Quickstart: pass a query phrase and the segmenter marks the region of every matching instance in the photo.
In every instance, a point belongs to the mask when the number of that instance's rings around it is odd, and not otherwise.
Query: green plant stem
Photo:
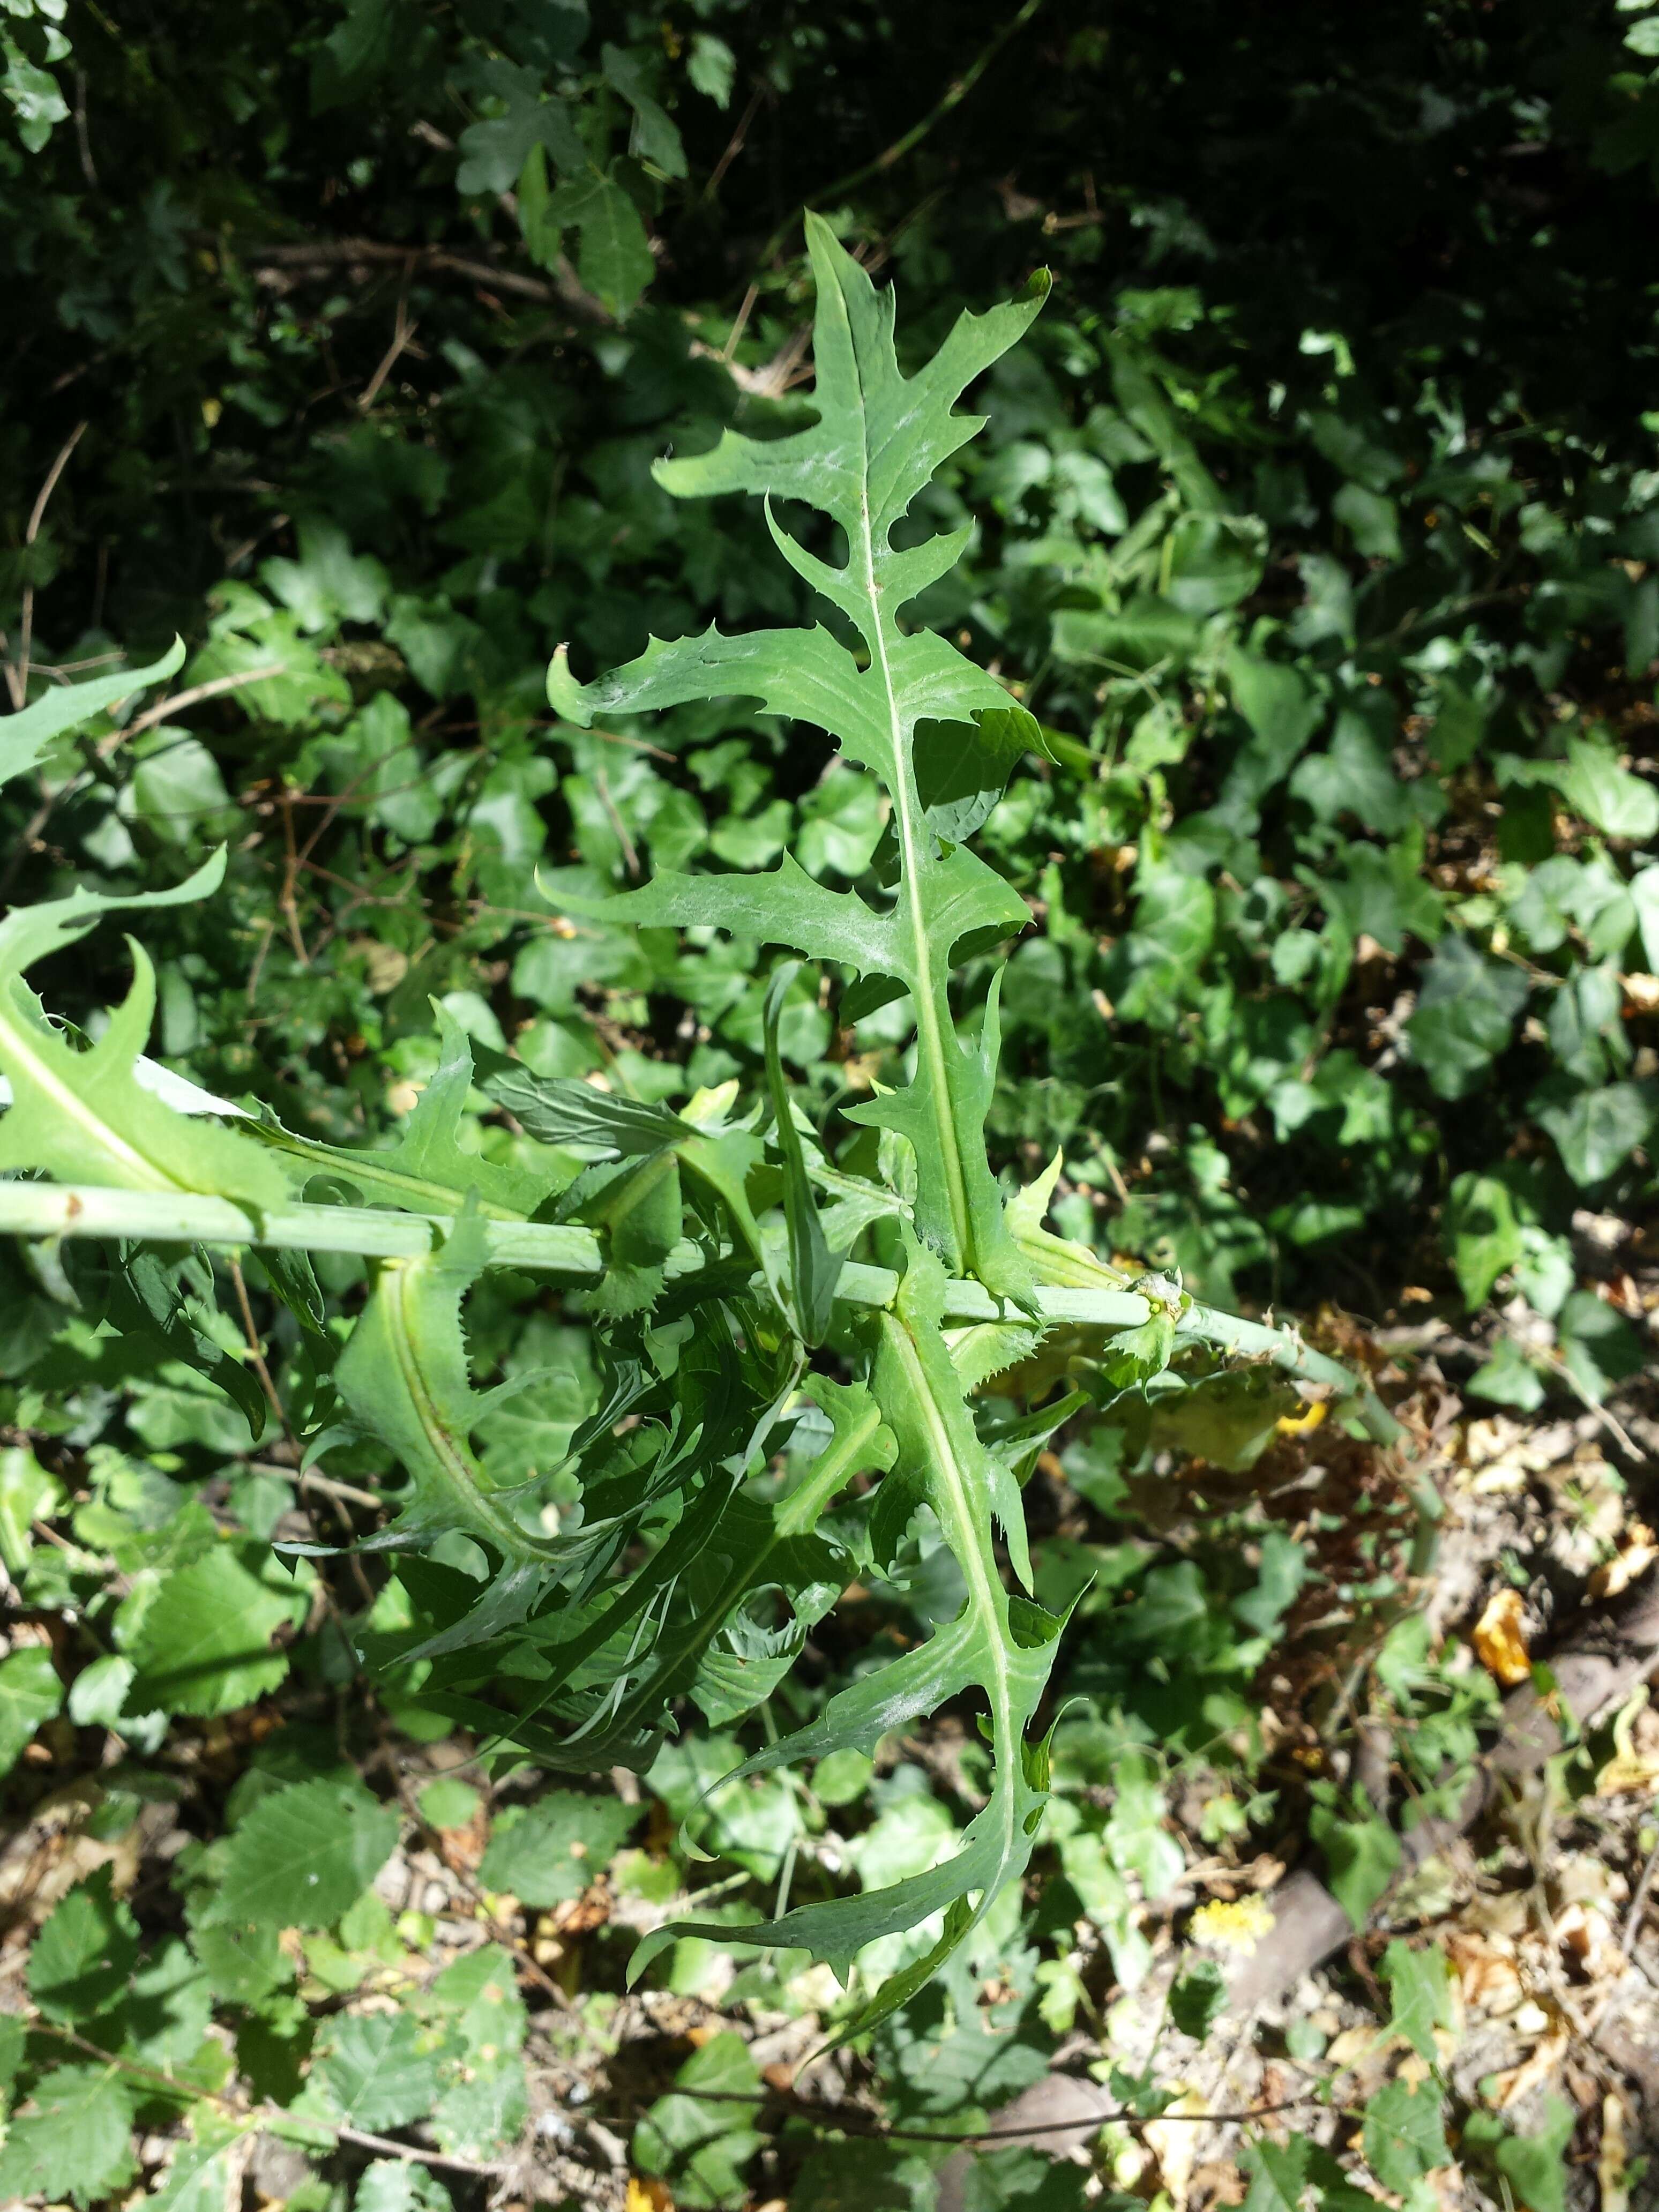
[[[18,1181],[0,1182],[0,1233],[47,1239],[77,1236],[225,1249],[295,1249],[380,1258],[418,1257],[453,1231],[454,1219],[359,1207],[306,1206],[263,1212],[216,1197]],[[1268,1360],[1288,1373],[1358,1401],[1358,1417],[1375,1442],[1392,1444],[1401,1434],[1397,1425],[1347,1367],[1304,1346],[1295,1332],[1249,1322],[1193,1301],[1181,1314],[1176,1336],[1249,1358]],[[595,1284],[605,1272],[599,1242],[589,1231],[561,1224],[488,1221],[480,1224],[490,1264],[556,1275],[575,1288]],[[1150,1317],[1149,1301],[1134,1291],[1044,1285],[1034,1293],[1037,1312],[1048,1322],[1105,1329],[1138,1328]],[[897,1277],[887,1269],[848,1261],[842,1265],[836,1295],[841,1302],[863,1307],[888,1308],[897,1292]],[[945,1285],[945,1316],[952,1324],[1004,1319],[1009,1309],[979,1282],[960,1279]],[[670,1278],[702,1264],[702,1255],[688,1241],[670,1257]]]
[[[975,1269],[971,1216],[954,1117],[953,1063],[959,1060],[948,1000],[948,957],[943,964],[931,957],[930,933],[922,898],[923,872],[933,856],[924,829],[911,743],[899,710],[888,648],[888,614],[876,573],[874,537],[869,504],[869,459],[866,439],[860,511],[861,525],[856,557],[871,616],[869,641],[883,686],[894,770],[892,794],[900,853],[903,899],[908,918],[914,959],[926,972],[926,987],[914,992],[919,1054],[929,1070],[935,1107],[936,1135],[946,1182],[953,1249],[947,1257],[957,1268]]]

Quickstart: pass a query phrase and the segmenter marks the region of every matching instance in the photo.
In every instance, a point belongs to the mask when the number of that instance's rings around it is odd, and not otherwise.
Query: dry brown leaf
[[[1600,1600],[1622,1595],[1659,1557],[1659,1540],[1651,1527],[1641,1522],[1632,1522],[1624,1531],[1620,1549],[1614,1558],[1596,1569],[1589,1580],[1589,1594]]]
[[[1238,2166],[1230,2160],[1211,2160],[1194,2171],[1189,2180],[1189,2202],[1195,2207],[1201,2204],[1207,2212],[1227,2212],[1243,2203],[1247,2193],[1247,2183]]]
[[[1571,2037],[1567,2025],[1556,2019],[1532,2052],[1519,2066],[1496,2074],[1492,2084],[1497,2108],[1502,2112],[1513,2108],[1536,2087],[1557,2074],[1570,2049]]]
[[[1479,1660],[1503,1686],[1513,1687],[1531,1679],[1531,1662],[1524,1626],[1524,1609],[1519,1592],[1508,1587],[1493,1593],[1474,1630],[1472,1639]]]
[[[1201,2129],[1180,2116],[1198,2114],[1206,2108],[1197,2091],[1188,2089],[1166,2110],[1173,2118],[1150,2122],[1142,2131],[1144,2139],[1156,2159],[1162,2185],[1173,2212],[1186,2212]]]
[[[1626,2125],[1627,2113],[1624,2099],[1618,2092],[1609,2092],[1603,2100],[1601,2110],[1601,2134],[1596,2170],[1600,2197],[1600,2212],[1630,2212],[1629,2165]]]
[[[603,1875],[577,1898],[563,1901],[555,1907],[547,1919],[555,1936],[580,1935],[607,1924],[612,1916],[615,1900],[608,1879]]]
[[[1499,2019],[1515,2012],[1524,1997],[1523,1984],[1509,1944],[1461,1930],[1449,1933],[1446,1943],[1463,2003],[1471,2014]]]
[[[1556,1936],[1567,1964],[1585,1979],[1594,1980],[1623,1974],[1626,1964],[1624,1954],[1605,1915],[1593,1905],[1574,1901],[1557,1916],[1554,1923]]]

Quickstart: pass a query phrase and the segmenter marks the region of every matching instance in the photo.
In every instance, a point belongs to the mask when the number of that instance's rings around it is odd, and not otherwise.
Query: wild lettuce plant
[[[439,1066],[395,1144],[342,1151],[290,1133],[269,1113],[204,1097],[145,1060],[155,987],[140,947],[131,994],[89,1048],[53,1027],[23,976],[112,912],[208,896],[218,863],[173,889],[120,899],[83,890],[0,922],[0,1061],[11,1100],[0,1124],[0,1225],[36,1240],[99,1239],[106,1265],[82,1278],[111,1328],[143,1328],[232,1390],[257,1427],[265,1411],[247,1370],[195,1322],[156,1251],[255,1249],[306,1350],[313,1387],[283,1411],[309,1460],[366,1439],[402,1470],[383,1524],[355,1548],[396,1565],[354,1632],[360,1663],[471,1731],[482,1756],[568,1771],[648,1766],[690,1704],[720,1727],[763,1705],[848,1584],[942,1545],[960,1578],[960,1609],[899,1658],[857,1674],[805,1726],[768,1740],[738,1778],[860,1748],[959,1698],[973,1702],[994,1758],[990,1792],[951,1859],[883,1890],[814,1899],[747,1928],[675,1924],[645,1939],[634,1968],[681,1934],[803,1950],[845,1971],[866,1944],[927,1923],[936,1931],[851,2023],[868,2027],[920,1987],[1028,1864],[1048,1788],[1043,1696],[1066,1619],[1034,1598],[1021,1486],[1058,1424],[1091,1403],[1125,1424],[1191,1391],[1214,1411],[1275,1370],[1382,1434],[1388,1419],[1346,1372],[1282,1332],[1213,1312],[1167,1277],[1126,1274],[1042,1226],[1059,1165],[1027,1190],[1004,1188],[984,1142],[999,1048],[998,984],[968,1007],[955,978],[1030,926],[1025,902],[967,844],[1042,732],[1000,682],[905,613],[960,558],[970,532],[921,535],[913,510],[937,471],[981,426],[957,403],[1039,313],[1046,283],[985,315],[964,314],[933,360],[906,376],[894,346],[894,305],[818,220],[807,221],[817,295],[812,426],[765,442],[728,432],[711,453],[659,463],[658,482],[678,496],[760,494],[778,553],[828,605],[823,624],[654,641],[635,663],[585,684],[556,656],[549,697],[574,725],[734,696],[828,732],[884,787],[889,824],[866,879],[836,892],[788,858],[764,875],[659,875],[618,898],[560,902],[586,927],[711,929],[821,963],[844,1021],[902,997],[915,1018],[909,1079],[817,1127],[791,1091],[781,1037],[796,961],[777,966],[767,997],[762,1084],[696,1093],[680,1111],[532,1070],[473,1041],[441,1012]],[[480,1389],[468,1358],[466,1298],[487,1271],[557,1282],[583,1303],[603,1350],[600,1402],[530,1477],[491,1464],[489,1416],[534,1376]],[[177,662],[48,696],[0,727],[0,769],[21,774],[71,727]],[[349,1328],[328,1316],[311,1254],[355,1254],[370,1263],[369,1296]],[[480,1094],[526,1137],[507,1159],[483,1159],[464,1139]],[[833,528],[820,553],[790,532],[773,502],[816,510]],[[987,1417],[979,1386],[1012,1368],[1024,1412]]]

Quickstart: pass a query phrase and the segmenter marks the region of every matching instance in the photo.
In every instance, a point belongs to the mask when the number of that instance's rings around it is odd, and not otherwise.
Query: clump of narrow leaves
[[[867,1944],[928,1923],[936,1929],[846,2029],[886,2018],[934,1973],[1029,1863],[1048,1790],[1044,1694],[1066,1618],[1034,1598],[1021,1486],[1057,1424],[1090,1399],[1128,1428],[1197,1385],[1207,1415],[1225,1419],[1240,1360],[1317,1381],[1376,1431],[1386,1417],[1296,1338],[1211,1312],[1167,1277],[1127,1277],[1042,1226],[1053,1176],[1020,1194],[1000,1188],[985,1147],[999,1047],[999,978],[965,1005],[958,970],[986,963],[1027,925],[1025,902],[967,843],[1042,731],[1003,686],[905,611],[959,560],[970,532],[919,536],[913,512],[935,472],[981,426],[957,404],[1037,314],[1044,290],[958,324],[933,359],[907,377],[894,347],[894,301],[809,217],[818,296],[813,424],[766,443],[728,433],[709,453],[659,464],[658,482],[678,496],[760,494],[777,551],[827,604],[822,626],[655,641],[631,665],[583,684],[559,653],[548,682],[554,708],[574,726],[731,696],[828,732],[884,790],[887,825],[860,888],[829,890],[788,857],[764,874],[659,875],[616,899],[558,901],[585,927],[716,932],[817,962],[844,1019],[902,999],[915,1021],[907,1082],[815,1127],[791,1091],[782,1038],[796,963],[778,966],[765,1000],[764,1088],[699,1091],[681,1111],[533,1070],[471,1039],[441,1010],[436,1071],[394,1146],[340,1150],[181,1085],[145,1060],[155,987],[138,947],[131,994],[87,1049],[52,1026],[23,975],[112,911],[204,896],[219,880],[213,863],[175,890],[117,901],[90,892],[15,913],[0,928],[0,1068],[10,1085],[0,1164],[56,1180],[0,1183],[0,1224],[100,1240],[102,1273],[75,1261],[81,1292],[117,1334],[131,1331],[233,1388],[256,1433],[264,1407],[191,1303],[147,1259],[157,1243],[257,1250],[307,1351],[309,1395],[286,1409],[307,1460],[392,1468],[389,1519],[356,1548],[395,1559],[356,1655],[379,1681],[471,1731],[485,1759],[568,1771],[648,1767],[690,1705],[722,1727],[784,1689],[812,1631],[853,1580],[947,1553],[961,1598],[922,1643],[856,1674],[805,1726],[769,1737],[739,1778],[859,1750],[957,1698],[974,1706],[994,1757],[988,1790],[953,1856],[884,1888],[813,1899],[749,1927],[660,1929],[635,1952],[635,1970],[680,1935],[804,1951],[845,1972]],[[479,1389],[466,1340],[471,1297],[529,1295],[538,1275],[584,1303],[603,1350],[599,1405],[574,1426],[543,1418],[534,1462],[495,1448],[515,1401],[535,1432],[538,1372]],[[15,775],[69,723],[166,671],[164,666],[55,696],[7,725],[2,767]],[[980,1413],[978,1387],[1063,1330],[1031,1411],[994,1427]],[[371,1294],[348,1331],[328,1325],[310,1254],[371,1258]],[[483,1159],[463,1138],[480,1093],[518,1134],[510,1152]]]

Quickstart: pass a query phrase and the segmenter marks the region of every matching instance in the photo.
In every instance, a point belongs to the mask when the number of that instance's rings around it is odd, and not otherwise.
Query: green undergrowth
[[[926,2207],[946,2154],[1064,2054],[1118,2100],[1093,2164],[1111,2206],[1159,2201],[1143,2129],[1213,2046],[1260,1869],[1311,1846],[1358,1931],[1399,1872],[1401,1827],[1458,1799],[1498,1711],[1491,1679],[1422,1623],[1434,1506],[1384,1455],[1370,1326],[1426,1322],[1474,1411],[1602,1409],[1650,1357],[1634,1265],[1659,1120],[1659,488],[1620,224],[1645,201],[1648,15],[1626,7],[1565,55],[1532,22],[1377,58],[1376,94],[1328,84],[1325,105],[1483,210],[1457,316],[1434,287],[1401,304],[1279,178],[1293,251],[1236,236],[1222,124],[1162,132],[1192,149],[1181,183],[1108,183],[1091,113],[1158,174],[1133,112],[1153,31],[1036,30],[1001,96],[1048,100],[1035,198],[960,138],[918,206],[866,177],[860,73],[891,31],[486,4],[439,13],[384,0],[114,34],[36,3],[0,36],[19,148],[0,147],[9,283],[58,273],[6,387],[13,418],[44,388],[40,451],[9,430],[0,868],[0,1209],[24,1176],[80,1186],[111,1209],[100,1235],[21,1239],[0,1258],[0,1554],[13,1589],[0,1691],[8,1818],[72,1839],[72,1881],[34,1901],[0,2038],[10,2103],[0,2197],[203,2207],[238,2202],[258,2136],[287,2144],[297,2212],[465,2211],[498,2188],[575,2199],[586,2108],[675,2204]],[[1360,2098],[1305,2021],[1267,2046],[1310,2098],[1230,2136],[1249,2212],[1438,2205],[1450,2164],[1491,2203],[1566,2212],[1568,2109],[1500,2118],[1451,2086],[1458,2022],[1425,1890],[1352,1984],[1395,2072]],[[1501,164],[1518,143],[1606,200],[1598,246],[1538,245]],[[1084,2201],[1084,2169],[985,2143],[969,2201],[1047,2212]],[[805,2112],[745,2039],[796,2027],[863,2118]],[[1115,2050],[1169,1929],[1186,1946],[1149,2072]],[[1355,1711],[1390,1731],[1400,1789],[1376,1805],[1350,1786]],[[1235,70],[1221,31],[1158,80],[1172,113]],[[775,205],[720,198],[748,129],[770,135]],[[1604,341],[1581,376],[1550,349],[1577,318]],[[1479,182],[1453,187],[1442,99]]]

